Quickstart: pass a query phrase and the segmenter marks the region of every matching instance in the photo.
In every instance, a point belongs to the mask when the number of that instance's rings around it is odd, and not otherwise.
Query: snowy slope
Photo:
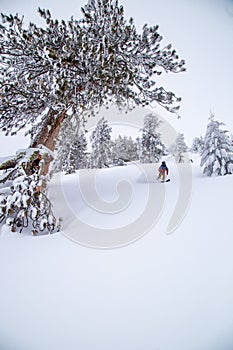
[[[183,219],[172,233],[166,234],[168,225],[172,218],[180,192],[184,186],[183,182],[188,173],[178,168],[168,159],[171,182],[166,184],[155,183],[156,165],[132,165],[102,170],[93,175],[93,171],[67,176],[54,176],[50,186],[50,195],[53,200],[55,212],[63,217],[64,234],[59,233],[48,236],[33,237],[29,235],[10,234],[3,227],[0,238],[0,277],[1,283],[0,296],[0,349],[39,350],[63,349],[106,350],[231,350],[233,346],[233,261],[232,248],[233,244],[231,192],[233,183],[233,176],[207,178],[202,176],[198,158],[193,157],[192,170],[192,195]],[[122,247],[115,249],[93,249],[85,246],[98,244],[98,238],[77,244],[66,236],[89,226],[111,234],[117,228],[124,231],[131,242],[121,242]],[[135,236],[129,232],[135,221],[139,220],[147,209],[151,215],[151,207],[146,207],[151,193],[156,196],[155,206],[160,203],[156,210],[157,219],[145,235]],[[85,237],[81,234],[71,237],[82,241]]]

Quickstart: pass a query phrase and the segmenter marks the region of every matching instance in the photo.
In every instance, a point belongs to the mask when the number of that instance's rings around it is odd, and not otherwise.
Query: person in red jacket
[[[158,170],[159,173],[158,178],[159,180],[160,178],[163,183],[165,181],[169,171],[167,166],[166,165],[165,161],[162,161],[162,163]]]

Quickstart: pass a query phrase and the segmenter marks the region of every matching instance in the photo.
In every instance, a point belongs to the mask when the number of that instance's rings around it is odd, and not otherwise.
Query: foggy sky
[[[215,114],[217,119],[224,122],[227,130],[233,131],[233,11],[233,0],[146,0],[142,1],[128,0],[122,0],[118,2],[124,5],[126,18],[133,17],[139,30],[145,22],[151,25],[158,24],[160,33],[163,37],[164,46],[170,42],[176,50],[180,57],[186,61],[187,72],[178,74],[163,74],[158,80],[158,85],[162,85],[166,90],[170,90],[182,98],[180,114],[182,118],[177,120],[175,115],[166,112],[160,107],[156,108],[156,112],[162,114],[179,132],[183,132],[188,143],[196,136],[204,135],[210,114],[210,110]],[[42,23],[37,13],[37,7],[49,8],[53,17],[68,19],[72,16],[77,18],[81,16],[80,8],[87,2],[80,0],[4,0],[0,0],[0,10],[4,13],[18,13],[25,16],[25,22],[35,20],[38,24]],[[0,146],[0,155],[10,154],[3,150]],[[0,145],[6,142],[5,137],[1,136]],[[13,148],[12,139],[10,143]]]

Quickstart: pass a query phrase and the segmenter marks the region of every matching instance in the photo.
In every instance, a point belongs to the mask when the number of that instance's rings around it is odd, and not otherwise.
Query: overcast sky
[[[181,58],[186,60],[187,72],[178,74],[165,74],[160,77],[159,85],[163,85],[166,89],[174,92],[182,98],[180,113],[183,119],[177,121],[175,116],[167,113],[159,106],[155,111],[161,114],[180,132],[184,132],[188,144],[192,141],[193,137],[203,135],[208,121],[210,110],[215,114],[217,119],[223,121],[226,125],[226,129],[233,132],[233,0],[121,0],[118,2],[124,5],[126,18],[133,17],[139,30],[145,22],[151,25],[158,24],[160,28],[160,33],[163,37],[164,45],[171,43]],[[38,7],[49,8],[54,17],[68,19],[72,16],[79,18],[81,16],[80,7],[84,5],[87,1],[75,0],[0,0],[0,10],[4,13],[18,13],[25,16],[25,21],[36,21],[41,24],[37,11]],[[15,138],[10,141],[9,149],[0,147],[0,155],[6,155],[13,152]],[[5,138],[1,136],[0,146],[7,145]],[[20,138],[19,147],[24,146]]]

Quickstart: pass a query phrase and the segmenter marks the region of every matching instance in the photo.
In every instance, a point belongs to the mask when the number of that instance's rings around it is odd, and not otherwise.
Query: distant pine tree
[[[68,165],[67,163],[72,145],[77,125],[75,125],[75,121],[71,122],[71,121],[67,119],[63,123],[62,127],[61,127],[58,139],[56,143],[55,153],[56,155],[55,160],[53,166],[53,171],[57,172],[62,171],[67,171],[67,167]]]
[[[204,140],[204,147],[202,152],[201,163],[201,167],[203,167],[203,173],[209,176],[214,175],[218,175],[222,176],[228,174],[233,174],[233,147],[230,139],[227,133],[228,131],[219,129],[221,128],[219,127],[225,124],[214,119],[214,116],[212,115],[209,122],[207,126],[206,134]]]
[[[177,147],[175,143],[171,143],[173,144],[169,145],[168,150],[169,154],[171,154],[175,159],[177,152]]]
[[[69,151],[66,159],[64,164],[63,165],[63,169],[65,172],[65,174],[70,174],[75,173],[76,169],[76,164],[77,150],[77,146],[75,142],[72,142],[69,146]]]
[[[141,138],[139,137],[136,138],[137,152],[136,151],[137,155],[137,160],[140,160],[142,149],[142,145]]]
[[[90,139],[91,143],[92,151],[90,159],[90,164],[91,168],[101,168],[105,167],[107,163],[111,160],[111,135],[112,129],[104,118],[101,118],[97,124],[97,125],[94,131],[93,131]]]
[[[156,130],[160,127],[161,121],[159,121],[158,117],[152,114],[148,114],[144,119],[144,123],[142,133],[141,145],[142,143],[141,152],[141,156],[140,158],[142,163],[151,163],[158,162],[162,156],[163,156],[165,151],[165,147],[161,140],[161,134]]]
[[[66,120],[62,125],[56,146],[56,159],[54,163],[54,171],[58,172],[63,170],[66,174],[70,174],[75,172],[75,170],[85,167],[87,167],[87,141],[84,133],[76,118],[72,118],[72,120]]]
[[[76,139],[74,142],[75,153],[76,157],[75,168],[76,169],[88,168],[87,149],[88,144],[84,131],[79,129]]]
[[[198,154],[202,153],[204,145],[204,140],[202,136],[198,137],[194,137],[193,141],[192,146],[190,149],[191,152],[196,153],[200,153]]]
[[[198,137],[195,137],[193,140],[192,146],[190,150],[191,152],[196,153],[200,153],[198,154],[202,153],[204,145],[204,141],[202,136]]]
[[[78,129],[75,133],[72,142],[70,143],[69,150],[67,157],[63,165],[63,169],[66,173],[67,174],[75,173],[75,171],[79,169],[86,168],[87,166],[87,141],[85,135],[83,131]]]
[[[186,153],[188,149],[188,148],[185,142],[184,135],[183,133],[178,133],[177,138],[176,136],[175,149],[175,157],[177,162],[179,163],[183,163],[184,161],[184,153]]]
[[[136,141],[131,138],[133,137],[129,137],[128,139],[127,137],[127,145],[128,155],[128,159],[131,161],[139,160],[137,149],[137,143]]]
[[[123,136],[123,138],[120,134],[114,141],[112,147],[112,158],[116,160],[118,159],[122,159],[126,161],[133,161],[138,159],[137,150],[137,145],[136,141],[133,140],[132,137]]]

